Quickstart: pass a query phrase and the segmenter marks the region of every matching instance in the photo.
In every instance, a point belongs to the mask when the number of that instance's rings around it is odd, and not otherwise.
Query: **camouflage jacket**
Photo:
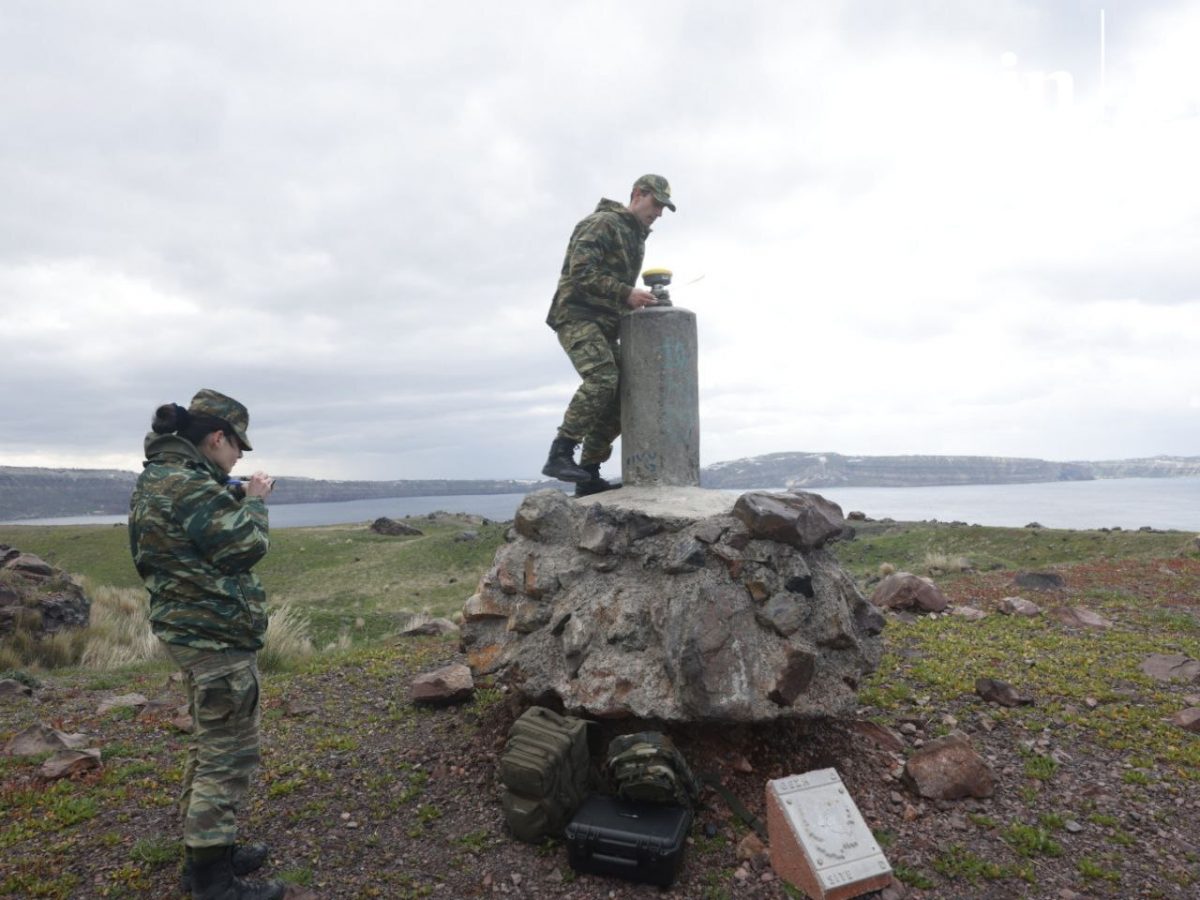
[[[225,484],[227,477],[186,440],[177,436],[148,434],[145,443],[146,461],[130,501],[129,536],[133,560],[150,594],[150,617],[153,633],[168,643],[213,650],[262,648],[267,623],[265,595],[261,582],[251,570],[269,548],[267,508],[260,498],[238,499]]]
[[[557,288],[546,321],[555,331],[567,322],[582,321],[596,322],[610,339],[617,334],[620,314],[626,309],[625,302],[630,292],[636,285],[644,256],[645,242],[649,232],[625,206],[612,200],[602,199],[594,212],[577,224],[570,238]]]

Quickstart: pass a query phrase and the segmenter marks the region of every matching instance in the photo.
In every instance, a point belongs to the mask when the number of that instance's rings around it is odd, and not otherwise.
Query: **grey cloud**
[[[90,260],[102,271],[196,304],[204,314],[192,335],[176,335],[180,320],[147,308],[110,333],[41,334],[16,347],[0,316],[1,390],[11,399],[0,422],[5,452],[138,448],[153,405],[210,385],[246,399],[263,434],[262,455],[340,469],[347,477],[528,476],[535,475],[575,378],[542,321],[570,229],[604,195],[623,201],[635,175],[660,170],[672,180],[681,211],[656,227],[650,254],[671,264],[695,246],[714,248],[709,256],[754,261],[764,246],[792,239],[798,255],[815,223],[801,200],[812,188],[864,205],[883,176],[864,159],[822,158],[822,98],[843,74],[888,78],[870,66],[885,51],[955,46],[981,55],[1011,49],[1030,65],[1085,68],[1094,44],[1094,5],[996,4],[623,4],[615,8],[541,3],[512,6],[344,3],[336,7],[266,1],[255,5],[38,4],[7,11],[0,43],[0,194],[0,268]],[[1048,270],[1013,275],[1048,292],[1087,300],[1102,285],[1143,284],[1149,273],[1114,262],[1112,272]],[[754,293],[799,276],[749,269],[706,282],[716,303],[752,306]],[[1114,2],[1107,4],[1114,35],[1171,6]],[[1178,303],[1195,271],[1176,257],[1152,292]],[[916,339],[938,327],[936,309],[904,323],[903,335]],[[755,335],[728,328],[706,346],[751,345]],[[822,401],[832,425],[841,395]],[[796,296],[798,328],[811,296]],[[792,448],[746,446],[744,453]]]
[[[1011,281],[1029,284],[1043,295],[1078,304],[1085,304],[1098,301],[1135,300],[1154,305],[1171,305],[1200,302],[1200,261],[1194,257],[1174,254],[1162,258],[1150,251],[1114,259],[1089,260],[1085,263],[1074,265],[1048,265],[1008,274]]]

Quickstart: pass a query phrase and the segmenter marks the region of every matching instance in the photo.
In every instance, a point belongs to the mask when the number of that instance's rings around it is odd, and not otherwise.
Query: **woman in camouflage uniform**
[[[146,466],[132,495],[129,530],[132,558],[150,594],[150,625],[184,675],[193,725],[180,801],[186,857],[183,880],[194,898],[271,900],[283,896],[283,884],[243,882],[235,877],[261,867],[268,853],[264,845],[235,846],[237,812],[259,760],[259,681],[255,653],[262,647],[267,624],[264,590],[252,568],[268,552],[268,517],[264,500],[274,484],[264,472],[256,472],[242,487],[229,484],[229,473],[251,445],[246,435],[249,416],[244,405],[211,389],[200,390],[186,409],[173,403],[158,407],[145,442]]]

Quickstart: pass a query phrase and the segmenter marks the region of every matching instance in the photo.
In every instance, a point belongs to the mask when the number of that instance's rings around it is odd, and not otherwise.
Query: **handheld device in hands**
[[[246,487],[249,483],[250,479],[231,475],[226,481],[225,486],[239,499],[243,499],[246,495]],[[276,482],[276,478],[267,478],[268,495],[273,490]]]

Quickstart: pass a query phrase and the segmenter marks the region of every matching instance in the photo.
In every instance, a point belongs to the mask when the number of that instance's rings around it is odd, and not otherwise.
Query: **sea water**
[[[909,488],[859,487],[814,489],[818,493],[839,504],[845,513],[856,509],[875,519],[887,517],[902,521],[936,520],[944,522],[961,521],[971,524],[1019,527],[1035,522],[1049,528],[1092,529],[1117,526],[1127,530],[1147,527],[1200,532],[1200,476],[1165,478],[1137,478],[1027,484],[934,486]]]
[[[1200,477],[1101,479],[1090,481],[995,485],[964,485],[898,488],[880,487],[833,487],[812,489],[841,506],[844,512],[859,511],[874,519],[960,521],[972,524],[1019,527],[1035,522],[1049,528],[1096,529],[1105,527],[1173,529],[1200,532]],[[368,522],[380,517],[423,516],[435,511],[474,514],[498,521],[511,519],[525,494],[485,494],[415,497],[298,504],[270,504],[271,527],[304,527]],[[93,524],[124,523],[125,516],[76,516],[25,520],[13,524]],[[731,500],[743,491],[730,491]]]

